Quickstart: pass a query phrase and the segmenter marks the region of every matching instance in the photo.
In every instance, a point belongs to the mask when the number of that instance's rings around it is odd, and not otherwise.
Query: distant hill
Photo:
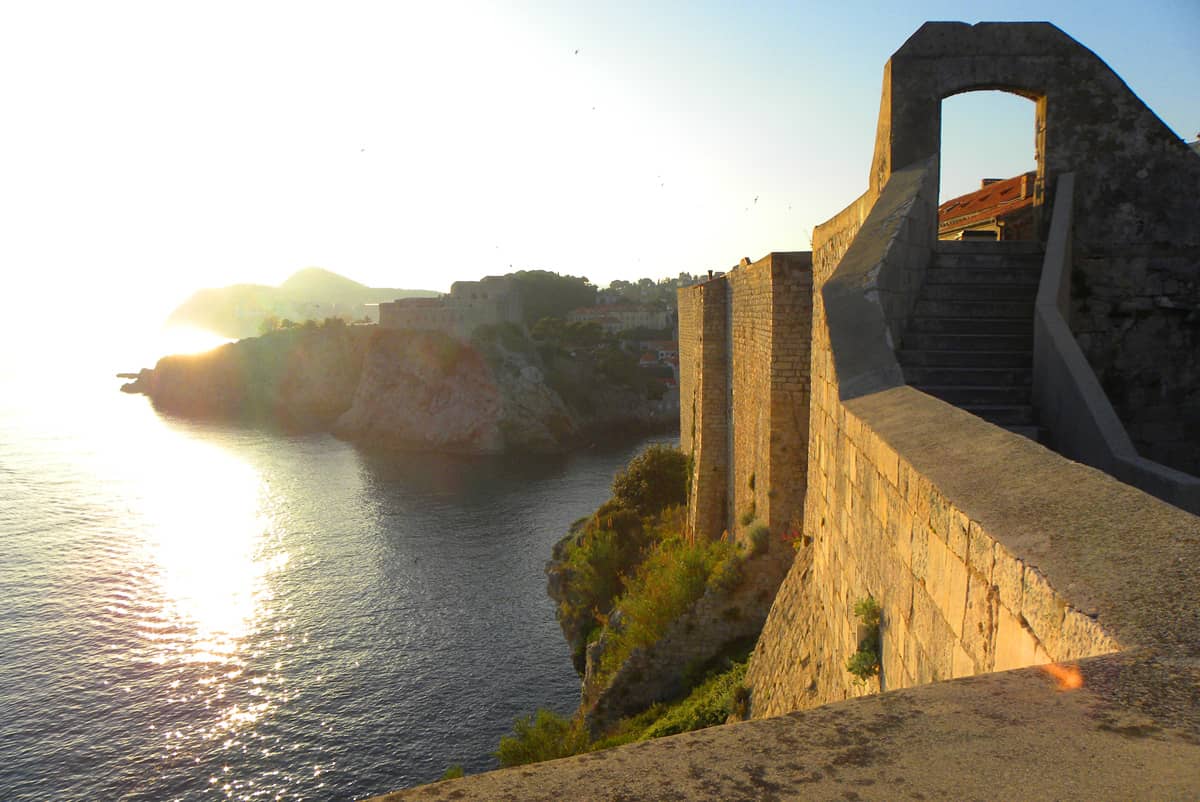
[[[367,313],[364,305],[410,297],[436,297],[439,292],[390,288],[372,288],[322,268],[311,267],[300,270],[277,287],[255,284],[239,284],[226,287],[199,290],[170,314],[168,323],[189,325],[209,330],[227,337],[238,338],[257,335],[263,321],[271,317],[301,322],[307,319],[323,319],[329,317],[342,317],[352,321],[360,319]]]

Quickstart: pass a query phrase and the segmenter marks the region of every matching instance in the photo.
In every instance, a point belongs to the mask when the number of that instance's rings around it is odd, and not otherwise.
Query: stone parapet
[[[519,800],[526,802],[577,800],[710,800],[722,802],[759,802],[772,799],[859,800],[1109,799],[1156,800],[1190,798],[1200,785],[1200,723],[1195,702],[1200,670],[1195,663],[1116,655],[1087,660],[1079,665],[1082,688],[1064,693],[1053,678],[1034,668],[908,689],[773,718],[717,727],[569,758],[486,773],[389,794],[375,802],[454,800]]]

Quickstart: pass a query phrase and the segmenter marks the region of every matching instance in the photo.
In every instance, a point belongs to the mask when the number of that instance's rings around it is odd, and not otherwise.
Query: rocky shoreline
[[[120,388],[123,392],[148,395],[157,410],[186,417],[276,426],[289,431],[328,431],[343,439],[375,447],[471,454],[494,454],[512,451],[556,453],[588,445],[604,437],[676,431],[679,422],[677,393],[656,401],[647,398],[644,389],[599,380],[576,361],[548,359],[531,346],[506,347],[497,341],[466,343],[440,333],[382,329],[376,326],[329,325],[297,328],[233,342],[205,354],[166,356],[153,368],[121,376],[134,379]],[[571,392],[560,393],[556,386],[568,385]]]

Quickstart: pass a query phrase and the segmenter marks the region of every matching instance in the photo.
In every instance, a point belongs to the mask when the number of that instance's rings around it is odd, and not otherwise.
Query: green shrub
[[[859,648],[847,661],[846,670],[863,682],[878,674],[880,669],[879,657],[875,652]]]
[[[682,701],[672,706],[648,728],[642,732],[639,740],[661,737],[722,724],[735,712],[738,705],[735,698],[745,676],[747,663],[736,664],[726,672],[713,676],[698,686]]]
[[[571,534],[555,547],[555,557],[564,567],[562,591],[559,597],[559,619],[567,629],[593,633],[592,640],[597,637],[616,597],[624,591],[626,577],[633,574],[643,557],[648,545],[658,534],[638,514],[611,500],[592,516],[573,525]],[[580,641],[574,644],[576,665],[583,666],[585,643]]]
[[[856,601],[853,608],[854,614],[861,622],[863,626],[877,629],[881,622],[881,608],[878,603],[873,597],[867,596]]]
[[[750,503],[747,507],[741,514],[739,518],[739,523],[743,526],[748,526],[756,519],[756,502],[752,499]]]
[[[566,599],[571,606],[587,612],[603,614],[608,612],[614,599],[623,588],[621,578],[632,556],[624,549],[620,536],[611,530],[594,529],[586,533],[578,545],[568,550],[566,562],[569,571],[566,587]]]
[[[866,632],[859,642],[857,651],[847,660],[846,670],[855,676],[861,683],[879,674],[881,666],[880,656],[881,650],[881,636],[880,632],[881,616],[881,607],[872,597],[868,596],[856,601],[853,608],[855,615]]]
[[[643,520],[635,511],[622,507],[603,511],[598,511],[595,517],[596,524],[602,528],[616,532],[623,539],[634,541],[641,541],[645,526]]]
[[[570,756],[587,751],[590,741],[587,731],[580,720],[568,719],[544,709],[539,709],[534,717],[521,717],[515,720],[513,734],[502,738],[495,754],[502,767],[510,767]]]
[[[709,588],[718,593],[727,593],[733,590],[740,584],[743,574],[742,556],[735,551],[731,551],[717,562],[709,576],[707,583]]]
[[[768,527],[764,524],[759,523],[755,525],[749,530],[748,537],[751,547],[750,553],[752,557],[765,553],[769,547],[770,531]]]
[[[676,536],[657,543],[651,550],[614,606],[621,611],[623,626],[620,632],[610,634],[610,639],[601,660],[600,675],[609,677],[634,649],[651,645],[660,639],[672,623],[682,615],[702,596],[717,565],[736,553],[733,545],[722,540],[689,544]]]
[[[745,718],[749,711],[750,693],[743,683],[748,664],[747,655],[754,641],[734,645],[720,661],[726,668],[718,673],[711,673],[684,698],[668,704],[657,703],[638,714],[622,719],[599,739],[590,742],[586,729],[579,720],[569,720],[540,709],[535,718],[518,719],[514,728],[514,735],[503,739],[497,755],[504,767],[558,758],[722,724],[731,716]],[[736,654],[743,660],[730,662]]]
[[[685,455],[678,449],[662,444],[654,444],[631,461],[625,470],[617,474],[612,485],[614,500],[644,516],[653,515],[670,506],[685,504],[687,499],[688,464]]]
[[[669,708],[667,704],[657,703],[640,713],[620,720],[615,726],[602,737],[592,744],[589,751],[594,751],[611,748],[640,740],[644,731],[651,726],[666,713]]]
[[[751,692],[749,688],[742,684],[738,684],[733,690],[731,697],[731,714],[744,721],[749,716],[750,710]]]
[[[440,781],[462,778],[464,775],[464,770],[461,764],[451,764],[439,778]]]

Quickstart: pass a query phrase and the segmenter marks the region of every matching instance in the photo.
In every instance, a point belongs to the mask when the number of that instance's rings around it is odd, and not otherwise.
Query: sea
[[[64,339],[59,348],[32,351],[10,340],[0,366],[0,800],[349,800],[436,780],[453,764],[472,774],[497,767],[493,752],[516,718],[546,708],[567,715],[578,703],[579,683],[547,593],[544,567],[555,541],[607,498],[612,476],[650,441],[605,443],[562,457],[469,457],[365,450],[323,434],[295,434],[159,415],[145,397],[121,394],[115,372],[148,366],[169,338],[143,337],[121,349],[97,333]]]

